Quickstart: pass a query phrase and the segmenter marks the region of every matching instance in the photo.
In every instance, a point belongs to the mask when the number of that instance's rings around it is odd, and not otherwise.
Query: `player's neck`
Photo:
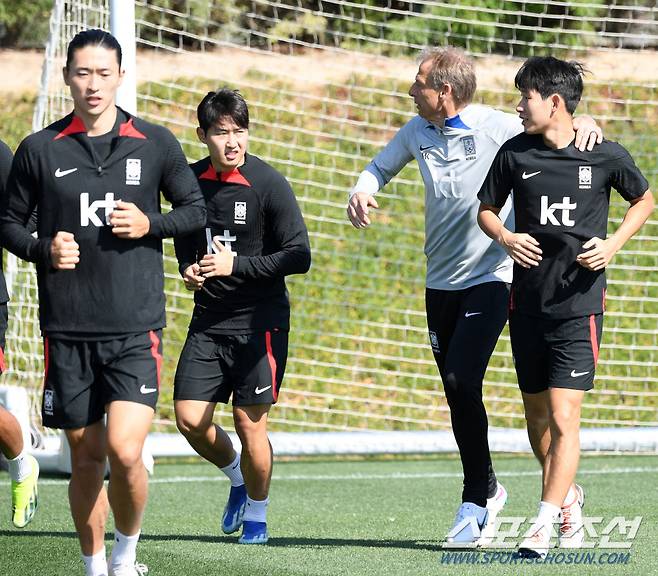
[[[95,116],[91,115],[75,110],[75,115],[79,117],[83,122],[87,130],[87,134],[92,137],[99,136],[109,133],[113,128],[117,118],[118,110],[116,105],[111,105],[99,115]]]
[[[565,148],[571,144],[575,137],[572,120],[571,117],[560,121],[549,127],[542,134],[544,142],[549,148],[556,149],[560,149]]]
[[[218,173],[225,173],[232,172],[238,168],[244,165],[245,161],[245,157],[244,156],[239,164],[235,166],[231,165],[224,165],[218,160],[212,157],[212,154],[210,157],[211,163],[214,169]]]

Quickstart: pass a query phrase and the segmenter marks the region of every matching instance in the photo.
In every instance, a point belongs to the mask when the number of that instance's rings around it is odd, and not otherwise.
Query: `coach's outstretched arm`
[[[347,215],[353,226],[358,229],[367,227],[371,222],[369,215],[371,208],[380,208],[374,196],[383,187],[395,176],[401,171],[404,166],[414,158],[409,148],[409,133],[411,129],[408,123],[400,129],[393,139],[385,146],[360,174],[356,184],[350,193],[347,208]]]

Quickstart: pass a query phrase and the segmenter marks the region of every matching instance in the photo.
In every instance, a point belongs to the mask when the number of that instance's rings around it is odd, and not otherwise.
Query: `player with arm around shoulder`
[[[261,159],[248,153],[249,117],[247,104],[238,91],[224,89],[208,94],[198,106],[198,137],[208,147],[209,156],[192,165],[208,207],[206,229],[193,234],[175,239],[176,254],[186,287],[195,291],[195,305],[187,338],[177,368],[174,387],[175,412],[178,428],[198,453],[221,470],[231,481],[230,495],[222,516],[221,530],[228,534],[243,529],[238,541],[243,544],[260,544],[268,542],[267,513],[272,466],[272,451],[267,434],[267,414],[278,397],[287,359],[290,306],[284,276],[308,272],[311,259],[307,230],[293,192],[284,177]],[[216,402],[227,403],[232,395],[234,426],[242,445],[241,454],[236,452],[228,435],[212,421]]]
[[[647,182],[626,150],[615,142],[605,141],[586,155],[574,146],[572,116],[582,94],[582,68],[578,63],[562,61],[552,57],[537,57],[528,59],[517,74],[515,83],[522,96],[517,108],[525,131],[502,146],[480,191],[479,223],[485,233],[499,243],[515,262],[510,301],[510,334],[519,386],[522,392],[530,442],[544,473],[538,517],[518,549],[524,555],[544,558],[549,548],[553,522],[560,520],[559,546],[580,548],[584,537],[581,509],[585,499],[582,487],[574,483],[579,459],[580,412],[585,391],[592,389],[601,338],[606,284],[605,268],[613,256],[650,216],[654,204]],[[606,238],[611,187],[615,189],[631,204],[621,225],[614,234]],[[500,220],[499,214],[513,190],[515,232]]]
[[[69,486],[69,499],[87,576],[137,576],[145,570],[135,559],[148,490],[148,481],[141,454],[157,401],[162,358],[161,331],[165,324],[165,308],[162,239],[201,228],[206,219],[202,194],[176,139],[168,130],[141,120],[116,106],[116,93],[122,79],[121,48],[115,38],[102,30],[86,30],[76,35],[69,44],[63,76],[73,98],[73,112],[40,131],[27,137],[18,148],[7,185],[7,199],[0,218],[0,234],[4,247],[37,266],[40,324],[44,336],[45,376],[42,409],[43,425],[64,430],[71,449],[72,474]],[[105,525],[111,507],[115,523],[115,538],[109,565],[105,555]],[[36,209],[38,238],[34,238],[24,227]],[[160,191],[174,208],[167,214],[160,213]],[[107,492],[103,483],[106,457],[110,464],[111,473]]]
[[[483,378],[490,358],[507,318],[508,286],[512,278],[512,261],[500,247],[477,229],[477,193],[494,158],[503,143],[520,132],[522,127],[517,116],[472,103],[476,87],[474,62],[458,49],[429,48],[420,55],[418,71],[409,92],[418,110],[418,115],[405,124],[361,174],[350,196],[347,210],[351,223],[359,229],[369,226],[373,208],[378,207],[374,196],[410,161],[416,159],[425,187],[425,253],[427,257],[426,304],[429,341],[443,384],[451,415],[452,428],[459,449],[464,476],[461,501],[446,540],[451,543],[484,544],[491,540],[496,516],[507,501],[506,491],[496,478],[488,445],[488,419],[482,397]],[[582,147],[592,147],[600,132],[588,119],[576,136]],[[513,220],[509,202],[502,211],[502,219]]]

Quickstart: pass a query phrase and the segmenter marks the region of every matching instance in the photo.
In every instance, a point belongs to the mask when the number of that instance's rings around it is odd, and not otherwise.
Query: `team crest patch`
[[[591,189],[592,175],[592,166],[578,166],[579,185],[579,189]]]
[[[461,138],[464,148],[464,153],[467,160],[475,159],[476,155],[476,148],[475,141],[473,136],[466,136]]]
[[[53,390],[47,389],[44,392],[44,413],[51,416],[53,415],[54,407],[54,395]]]
[[[433,351],[438,353],[439,351],[439,345],[438,338],[436,332],[432,331],[429,331],[429,337],[431,346]]]
[[[246,220],[247,204],[246,202],[235,202],[234,209],[234,224],[246,224]]]
[[[132,159],[128,158],[126,161],[126,185],[139,185],[141,178],[141,159]]]

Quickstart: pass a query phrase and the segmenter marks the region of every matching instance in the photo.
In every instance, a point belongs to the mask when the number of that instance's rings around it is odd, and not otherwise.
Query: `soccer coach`
[[[115,105],[116,92],[122,80],[121,47],[113,36],[99,29],[77,33],[69,45],[63,74],[74,103],[73,112],[44,129],[27,137],[17,149],[7,187],[7,198],[0,215],[0,240],[14,254],[37,265],[40,323],[44,338],[45,379],[42,412],[44,426],[64,429],[71,448],[72,475],[68,489],[71,511],[79,538],[87,576],[138,576],[145,569],[136,563],[136,548],[148,491],[147,475],[140,457],[158,397],[161,361],[161,331],[165,324],[165,307],[162,238],[193,232],[205,224],[205,204],[197,182],[175,137],[166,129],[135,118]],[[113,512],[116,529],[111,561],[106,563],[104,539],[109,506]],[[31,236],[24,225],[36,208],[38,239]],[[174,208],[167,214],[160,213],[160,190]],[[109,458],[111,473],[107,494],[103,482],[105,459]]]

